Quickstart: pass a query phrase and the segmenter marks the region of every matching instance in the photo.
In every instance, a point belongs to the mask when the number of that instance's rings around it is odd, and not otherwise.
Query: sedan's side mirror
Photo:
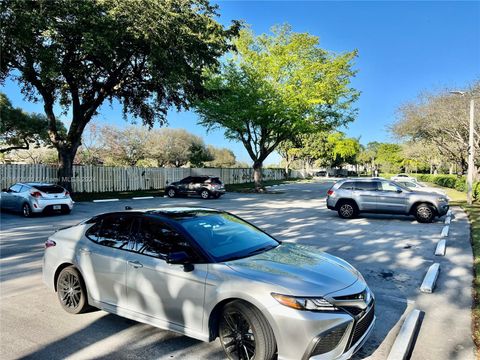
[[[190,259],[189,255],[185,252],[183,251],[179,251],[181,252],[174,252],[167,255],[166,262],[169,264],[179,264],[184,266],[184,271],[187,272],[192,271],[194,268],[193,264],[190,263]]]
[[[396,192],[398,193],[402,193],[402,189],[397,189]]]

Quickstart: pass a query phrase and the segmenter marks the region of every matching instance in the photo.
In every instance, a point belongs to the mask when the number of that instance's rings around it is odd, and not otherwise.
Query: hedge
[[[416,177],[420,181],[428,182],[436,184],[445,187],[455,189],[462,192],[466,192],[466,176],[446,175],[418,174],[410,175]],[[473,187],[473,197],[476,199],[480,198],[480,182],[474,182]]]

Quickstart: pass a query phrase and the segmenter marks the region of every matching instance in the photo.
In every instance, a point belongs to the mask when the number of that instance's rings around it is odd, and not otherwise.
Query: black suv
[[[218,177],[206,176],[189,176],[179,181],[170,183],[167,187],[165,191],[168,197],[172,198],[179,195],[200,195],[204,199],[221,197],[226,191],[223,183]]]

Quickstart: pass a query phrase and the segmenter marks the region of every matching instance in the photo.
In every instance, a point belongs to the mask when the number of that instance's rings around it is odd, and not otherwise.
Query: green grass
[[[227,192],[239,192],[246,193],[255,192],[255,185],[253,181],[248,183],[236,184],[226,184],[225,187]],[[307,179],[292,179],[288,180],[272,180],[262,181],[262,185],[265,187],[266,186],[278,185],[292,183],[299,183],[310,182],[313,180]],[[273,191],[268,191],[271,192]]]
[[[115,198],[122,199],[135,197],[150,196],[164,196],[164,190],[140,190],[138,191],[126,191],[112,192],[90,193],[73,193],[71,196],[73,200],[77,202],[86,201],[92,201],[96,199],[108,199]]]
[[[469,219],[471,231],[471,242],[473,251],[474,263],[473,301],[472,318],[472,324],[473,336],[477,349],[478,354],[480,350],[480,201],[476,201],[471,205],[467,205],[466,193],[449,188],[441,187],[451,199],[450,204],[453,206],[460,206],[467,214]],[[428,184],[431,186],[440,187],[440,186],[433,184]],[[479,354],[476,358],[480,359]]]

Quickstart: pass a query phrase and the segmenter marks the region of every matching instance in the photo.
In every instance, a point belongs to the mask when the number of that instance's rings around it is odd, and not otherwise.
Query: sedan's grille
[[[314,348],[309,356],[313,356],[326,353],[332,351],[338,344],[342,339],[348,325],[348,323],[340,325],[325,332],[320,335]]]
[[[374,306],[372,306],[372,307],[366,315],[356,323],[355,327],[353,331],[352,339],[350,343],[352,345],[356,344],[358,341],[364,334],[367,330],[371,324],[374,318]]]

